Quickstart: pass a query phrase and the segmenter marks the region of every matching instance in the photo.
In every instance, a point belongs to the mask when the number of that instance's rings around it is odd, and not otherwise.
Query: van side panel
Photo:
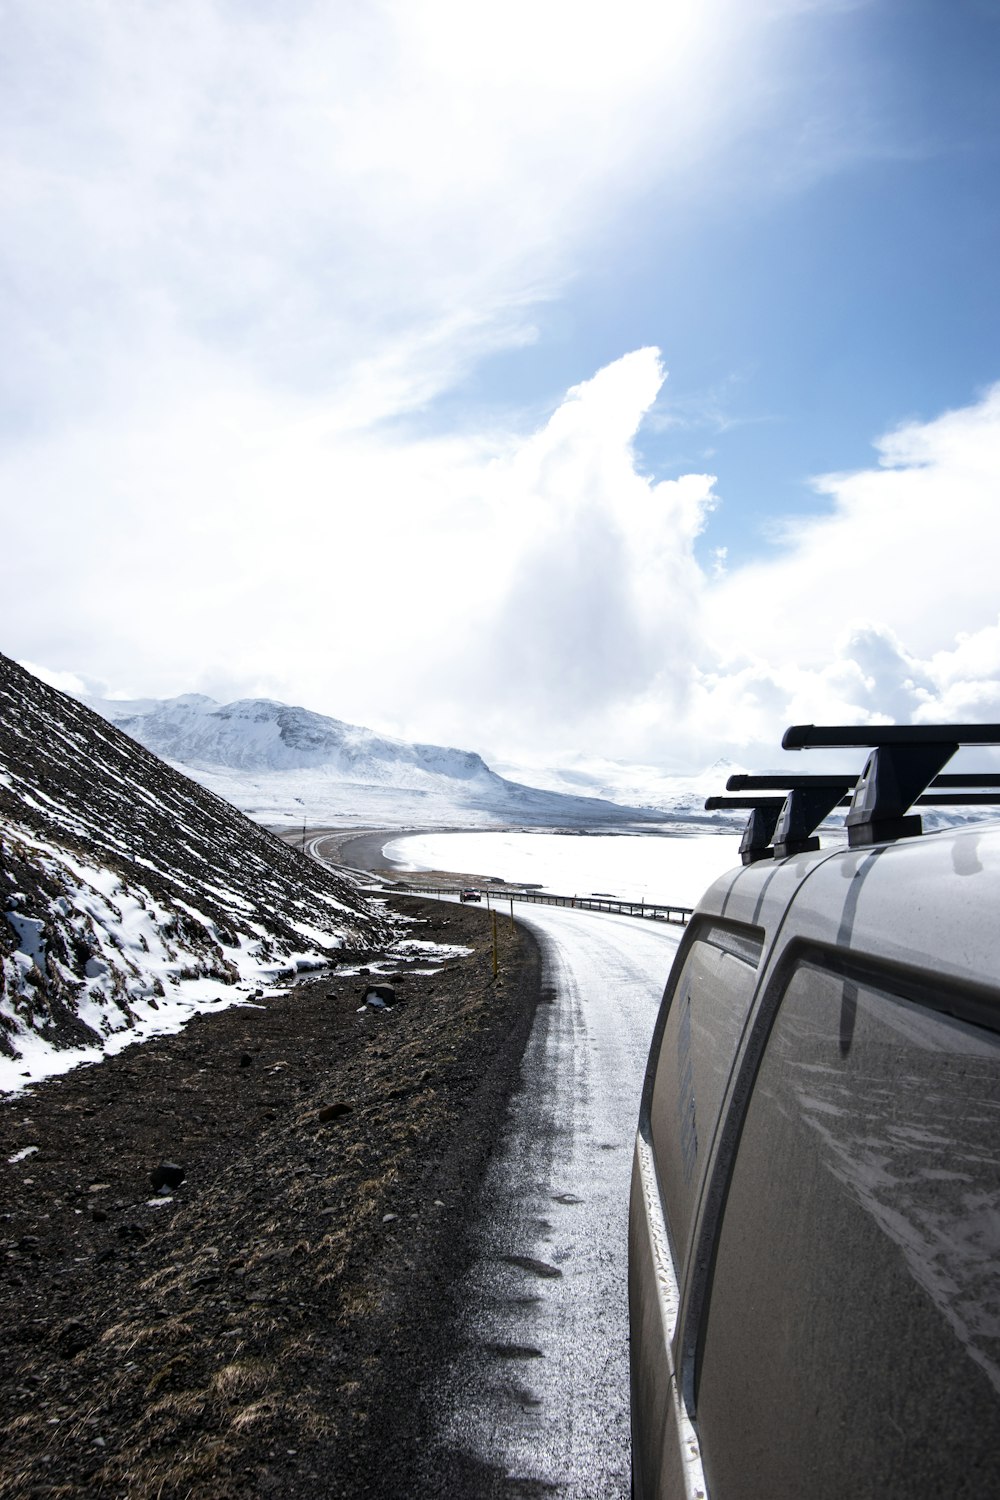
[[[728,1188],[702,1327],[695,1414],[712,1500],[767,1500],[786,1495],[821,1500],[910,1500],[915,1494],[967,1499],[1000,1493],[1000,1038],[992,1031],[803,960],[790,971],[749,1101]]]

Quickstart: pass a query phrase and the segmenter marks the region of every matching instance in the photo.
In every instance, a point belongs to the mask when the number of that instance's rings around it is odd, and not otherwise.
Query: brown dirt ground
[[[423,923],[414,936],[474,946],[475,953],[428,977],[400,970],[399,1003],[388,1011],[359,1010],[367,980],[324,974],[252,1009],[236,1007],[0,1102],[0,1249],[7,1269],[0,1290],[4,1351],[0,1367],[0,1496],[200,1497],[405,1495],[414,1493],[416,1453],[433,1443],[433,1420],[419,1393],[431,1387],[455,1336],[454,1287],[469,1259],[476,1193],[516,1075],[538,996],[538,953],[530,934],[501,920],[501,982],[494,983],[487,911],[396,897],[391,904]],[[149,1173],[164,1159],[184,1165],[184,1183],[156,1207]],[[476,1494],[469,1478],[435,1493]],[[30,1144],[39,1149],[15,1165],[7,1159]],[[336,1104],[350,1107],[323,1122],[319,1110]]]

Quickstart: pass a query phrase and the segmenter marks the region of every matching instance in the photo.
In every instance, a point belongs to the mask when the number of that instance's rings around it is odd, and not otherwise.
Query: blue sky
[[[0,479],[5,528],[3,649],[65,683],[126,697],[204,691],[221,698],[266,694],[381,729],[511,757],[612,756],[693,769],[720,752],[744,759],[793,719],[1000,717],[1000,633],[994,563],[1000,549],[1000,365],[998,217],[1000,6],[992,0],[573,0],[298,1],[281,12],[220,0],[108,7],[86,0],[22,0],[8,6],[0,127],[3,184]]]
[[[874,437],[891,426],[967,403],[999,376],[1000,345],[1000,4],[900,0],[829,8],[801,18],[784,63],[786,96],[736,154],[748,167],[745,179],[726,161],[718,178],[688,188],[683,208],[655,189],[619,223],[557,304],[539,311],[539,344],[487,362],[471,383],[483,407],[532,395],[551,401],[587,369],[603,366],[625,349],[653,343],[664,349],[670,377],[659,405],[677,421],[658,431],[655,418],[645,424],[637,443],[643,463],[660,477],[706,466],[718,475],[721,503],[706,524],[701,550],[725,544],[734,563],[768,547],[768,517],[822,507],[809,482],[810,475],[869,464]],[[820,158],[793,165],[801,132]],[[449,419],[468,392],[447,401]]]

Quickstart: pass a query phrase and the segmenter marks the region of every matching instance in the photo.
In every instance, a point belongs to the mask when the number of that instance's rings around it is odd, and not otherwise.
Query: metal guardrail
[[[672,904],[651,903],[598,897],[564,896],[543,892],[509,888],[483,887],[482,892],[487,905],[503,902],[516,901],[619,914],[650,920],[686,925],[694,909]],[[390,888],[415,894],[457,896],[467,885],[432,886],[396,880]]]

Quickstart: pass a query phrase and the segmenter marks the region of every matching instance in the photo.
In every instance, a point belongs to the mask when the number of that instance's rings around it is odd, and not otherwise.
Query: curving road
[[[488,1481],[481,1493],[499,1496],[627,1497],[630,1488],[627,1293],[627,1201],[635,1125],[650,1032],[682,928],[664,928],[621,917],[553,908],[535,908],[517,915],[538,934],[543,954],[543,997],[524,1058],[521,1085],[511,1102],[508,1125],[485,1184],[479,1254],[464,1286],[465,1339],[437,1398],[443,1447],[461,1452]]]
[[[492,1500],[554,1495],[573,1500],[626,1500],[630,1490],[627,1252],[628,1195],[635,1126],[649,1042],[663,989],[684,928],[602,913],[541,906],[518,908],[517,918],[535,932],[541,946],[543,991],[503,1135],[496,1147],[481,1195],[477,1255],[461,1289],[464,1324],[454,1357],[438,1388],[422,1393],[435,1433],[427,1459],[425,1492]],[[310,853],[372,868],[382,865],[381,847],[391,834],[371,832],[310,841]]]

